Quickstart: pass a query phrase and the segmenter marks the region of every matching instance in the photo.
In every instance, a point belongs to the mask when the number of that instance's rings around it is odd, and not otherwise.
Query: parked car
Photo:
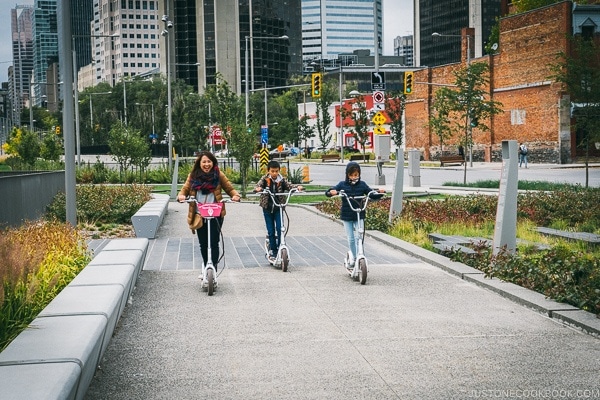
[[[291,152],[289,148],[285,148],[281,151],[280,152],[277,148],[275,149],[274,149],[269,152],[270,156],[270,159],[277,158],[284,158],[288,157],[291,153]]]

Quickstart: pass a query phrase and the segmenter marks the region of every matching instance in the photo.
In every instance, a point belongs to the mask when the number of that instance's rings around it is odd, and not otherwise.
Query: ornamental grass
[[[79,233],[67,224],[54,220],[46,221],[28,222],[18,228],[3,229],[0,234],[0,284],[0,345],[1,352],[21,331],[25,329],[48,304],[87,264],[91,258]]]

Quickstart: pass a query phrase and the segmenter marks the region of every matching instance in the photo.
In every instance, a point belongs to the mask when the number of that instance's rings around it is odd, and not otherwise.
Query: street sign
[[[372,96],[373,98],[373,102],[376,103],[384,103],[385,99],[385,95],[384,91],[374,91]]]
[[[378,125],[374,127],[373,133],[377,135],[382,135],[386,133],[385,127]]]
[[[372,72],[371,78],[372,84],[372,90],[385,90],[385,72],[375,71],[377,72]]]
[[[382,125],[388,121],[381,111],[378,112],[376,113],[372,120],[372,122],[376,125]]]
[[[261,143],[262,145],[266,145],[268,142],[268,126],[266,125],[262,125],[261,128]]]
[[[385,103],[374,103],[373,108],[373,109],[377,111],[381,111],[385,110]]]
[[[212,128],[212,130],[211,137],[213,145],[223,145],[227,142],[223,136],[222,131],[219,127],[216,126]]]

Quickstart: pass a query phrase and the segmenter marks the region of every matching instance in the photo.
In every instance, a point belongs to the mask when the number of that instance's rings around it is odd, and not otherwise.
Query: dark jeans
[[[274,256],[276,256],[279,247],[281,234],[281,216],[278,208],[273,213],[263,209],[263,213],[268,234],[269,238],[270,248]]]
[[[223,216],[210,220],[211,258],[216,271],[220,253],[220,249],[219,245],[221,228],[224,220]],[[208,221],[205,219],[201,228],[196,231],[199,241],[201,253],[204,265],[206,265],[208,258]]]

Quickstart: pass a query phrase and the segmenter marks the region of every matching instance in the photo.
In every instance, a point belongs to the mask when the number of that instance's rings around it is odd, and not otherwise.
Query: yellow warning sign
[[[373,118],[372,121],[375,125],[382,125],[386,123],[387,121],[386,116],[385,118],[384,114],[380,111],[376,113]]]
[[[269,161],[269,151],[266,147],[262,147],[260,151],[260,163],[261,167],[265,167],[265,169]]]
[[[385,128],[382,126],[375,126],[373,132],[375,133],[373,134],[382,135],[386,133],[386,132]]]

